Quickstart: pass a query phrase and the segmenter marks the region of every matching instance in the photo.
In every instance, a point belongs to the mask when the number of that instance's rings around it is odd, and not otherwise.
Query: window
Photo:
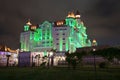
[[[65,45],[65,43],[62,44]]]
[[[60,35],[58,33],[55,35]]]
[[[56,40],[59,40],[59,38],[56,38]]]
[[[65,33],[62,34],[65,35]]]
[[[62,39],[65,40],[65,38]]]
[[[46,34],[49,35],[49,33]]]
[[[59,43],[55,43],[58,45],[59,45]]]

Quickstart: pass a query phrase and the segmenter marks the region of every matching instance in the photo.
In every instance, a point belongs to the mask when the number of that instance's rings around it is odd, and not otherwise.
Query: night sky
[[[79,11],[81,15],[81,19],[84,23],[84,24],[87,28],[87,32],[88,36],[91,40],[94,39],[96,39],[99,45],[120,45],[120,0],[0,0],[0,44],[4,44],[13,49],[16,49],[20,47],[19,38],[20,40],[20,32],[24,31],[23,30],[23,27],[29,18],[33,24],[40,24],[46,20],[51,21],[61,20],[65,19],[68,13],[68,12],[73,11],[79,10]]]

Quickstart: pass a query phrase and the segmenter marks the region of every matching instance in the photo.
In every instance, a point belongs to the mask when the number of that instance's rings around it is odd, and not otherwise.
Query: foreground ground
[[[97,70],[95,74],[94,69],[93,67],[84,67],[78,68],[74,70],[70,68],[62,67],[61,67],[57,68],[59,67],[49,68],[50,69],[46,68],[34,67],[35,68],[29,67],[26,68],[12,67],[7,68],[3,67],[5,68],[0,68],[0,80],[120,80],[120,67],[113,67],[106,69],[101,69],[97,68]]]

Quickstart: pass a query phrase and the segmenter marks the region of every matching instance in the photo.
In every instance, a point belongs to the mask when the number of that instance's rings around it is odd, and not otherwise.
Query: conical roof
[[[75,15],[80,15],[80,12],[77,10]]]

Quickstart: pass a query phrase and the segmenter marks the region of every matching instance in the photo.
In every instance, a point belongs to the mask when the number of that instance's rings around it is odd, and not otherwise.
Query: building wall
[[[64,51],[62,52],[68,51],[69,45],[69,38],[70,28],[68,26],[64,25],[63,25],[59,27],[56,26],[52,28],[53,42],[53,46],[56,50],[57,51],[62,51],[60,52]]]
[[[30,51],[30,49],[31,43],[30,45],[31,41],[30,43],[30,37],[31,31],[26,31],[28,32],[22,32],[20,36],[21,49],[21,50],[26,51]]]
[[[0,66],[7,66],[7,55],[10,55],[8,63],[8,66],[17,66],[18,62],[18,54],[9,52],[1,51],[0,52]]]

